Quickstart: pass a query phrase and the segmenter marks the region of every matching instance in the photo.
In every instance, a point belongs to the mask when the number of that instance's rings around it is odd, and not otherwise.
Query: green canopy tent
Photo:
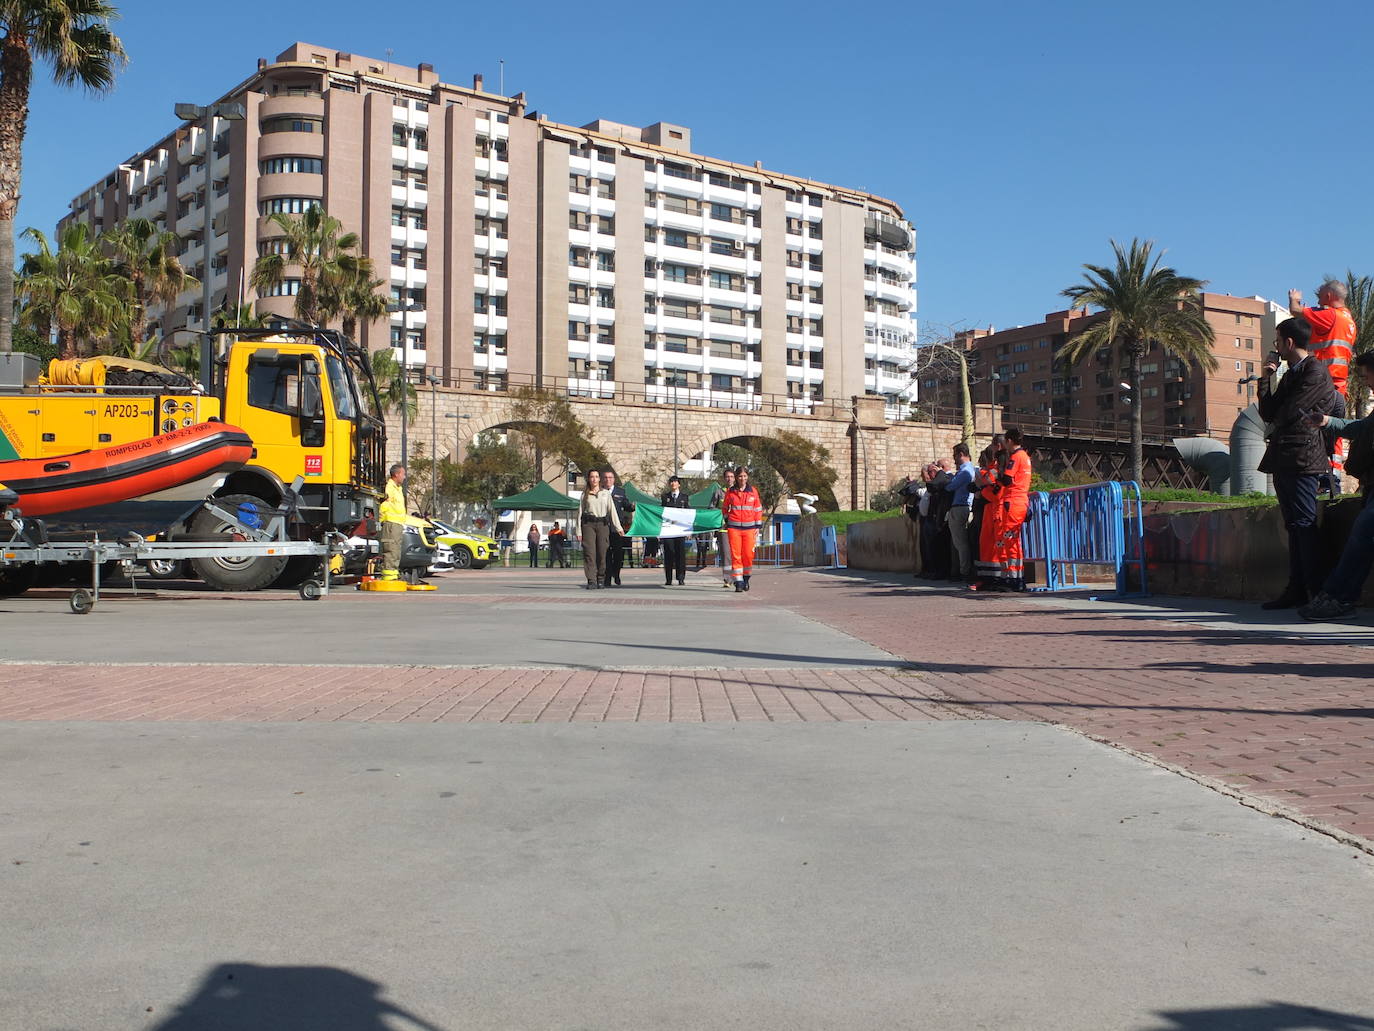
[[[559,492],[547,482],[540,482],[528,490],[508,497],[498,499],[491,504],[497,512],[505,510],[526,511],[569,511],[578,509],[579,501]]]

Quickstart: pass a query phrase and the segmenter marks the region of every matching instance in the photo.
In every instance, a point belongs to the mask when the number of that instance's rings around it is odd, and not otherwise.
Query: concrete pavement
[[[603,1028],[952,1028],[1105,1029],[1366,1027],[1374,1015],[1369,969],[1372,871],[1367,857],[1054,727],[994,721],[894,725],[503,726],[20,724],[0,726],[6,948],[0,954],[0,1007],[4,1026],[35,1031],[118,1028],[172,1031]],[[1342,1016],[1343,1022],[1264,1022],[1311,1007]]]
[[[0,919],[0,1029],[388,1031],[398,1028],[761,1028],[1374,1029],[1370,921],[1374,913],[1374,721],[1368,711],[1369,653],[1356,630],[1305,635],[1303,626],[1250,627],[1243,612],[1166,601],[1122,606],[1078,599],[976,596],[848,571],[761,571],[747,597],[720,590],[706,572],[664,591],[657,571],[633,571],[623,591],[581,592],[575,574],[507,569],[448,575],[437,594],[390,597],[343,593],[313,604],[285,595],[176,594],[106,601],[89,617],[69,615],[61,592],[0,601]]]

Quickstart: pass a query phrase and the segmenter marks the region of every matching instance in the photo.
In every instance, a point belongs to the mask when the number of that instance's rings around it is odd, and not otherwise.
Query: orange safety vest
[[[1327,366],[1336,388],[1343,396],[1347,394],[1349,370],[1353,359],[1356,336],[1356,328],[1352,315],[1346,307],[1322,307],[1318,308],[1303,308],[1302,313],[1313,329],[1309,350],[1312,358]]]
[[[1002,501],[1028,499],[1032,475],[1031,463],[1028,455],[1023,448],[1018,447],[1008,457],[1002,477]]]
[[[763,512],[760,495],[752,485],[743,489],[736,487],[726,492],[722,508],[724,518],[727,529],[761,529]]]

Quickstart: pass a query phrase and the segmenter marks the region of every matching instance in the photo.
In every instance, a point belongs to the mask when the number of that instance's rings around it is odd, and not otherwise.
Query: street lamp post
[[[207,392],[214,393],[214,350],[211,333],[212,277],[212,250],[213,228],[212,208],[213,180],[212,167],[215,119],[242,120],[247,116],[242,103],[223,102],[205,106],[188,103],[177,103],[174,108],[175,115],[187,122],[204,122],[204,191],[202,305],[203,336],[201,346],[201,378]]]
[[[679,475],[680,471],[678,465],[679,456],[678,417],[678,390],[677,371],[674,369],[672,383],[673,442],[673,454],[672,463],[673,475]],[[668,371],[661,368],[656,372],[661,386],[666,386],[667,382]]]
[[[431,484],[431,500],[430,511],[433,516],[437,511],[436,499],[437,495],[438,462],[437,447],[437,386],[439,382],[439,377],[427,373],[427,379],[431,389]]]

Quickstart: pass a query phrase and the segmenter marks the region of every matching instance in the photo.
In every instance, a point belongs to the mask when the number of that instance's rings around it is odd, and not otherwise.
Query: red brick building
[[[1225,440],[1237,415],[1254,399],[1255,384],[1239,381],[1258,372],[1276,321],[1274,304],[1262,299],[1203,293],[1204,316],[1214,331],[1213,353],[1219,366],[1210,374],[1166,354],[1154,343],[1143,361],[1141,383],[1129,386],[1129,367],[1101,351],[1068,368],[1058,357],[1068,340],[1101,317],[1078,310],[1051,312],[1038,324],[997,331],[991,329],[964,331],[955,340],[968,353],[974,403],[1002,405],[1004,421],[1041,432],[1079,433],[1109,431],[1128,433],[1132,403],[1141,403],[1146,436],[1162,438],[1204,434]],[[931,373],[920,380],[920,402],[925,406],[942,409],[959,406],[959,383],[949,374]]]

